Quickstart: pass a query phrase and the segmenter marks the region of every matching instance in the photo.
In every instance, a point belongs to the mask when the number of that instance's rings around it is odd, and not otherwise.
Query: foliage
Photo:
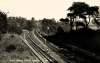
[[[80,29],[77,31],[72,30],[72,31],[68,33],[64,33],[58,34],[52,36],[46,37],[45,38],[56,45],[58,45],[60,47],[66,48],[66,44],[74,45],[75,46],[86,50],[91,52],[95,53],[100,56],[100,45],[99,47],[100,43],[100,39],[99,41],[100,35],[100,30],[94,30],[87,28],[89,29],[83,28],[81,29]]]
[[[22,32],[22,28],[20,27],[18,27],[18,23],[15,21],[9,21],[7,30],[8,30],[9,33],[17,33],[19,36]]]
[[[57,29],[57,33],[63,33],[64,31],[62,27],[60,25]]]
[[[11,33],[15,33],[16,32],[16,28],[18,27],[12,26],[9,28],[9,32]]]
[[[74,21],[74,18],[76,18],[76,16],[80,16],[79,17],[84,19],[84,23],[86,24],[86,28],[87,28],[89,23],[90,23],[90,16],[92,16],[93,17],[98,15],[98,13],[99,7],[97,6],[90,6],[84,2],[73,2],[72,6],[67,9],[70,10],[71,13],[68,13],[67,16],[70,17],[70,20],[72,24]],[[89,22],[85,19],[88,18],[85,16],[89,16]],[[72,21],[73,18],[73,22]],[[71,25],[71,26],[72,26],[73,25]],[[76,27],[77,27],[77,26],[76,25]]]
[[[3,12],[0,11],[0,32],[4,34],[7,32],[7,15]]]
[[[56,21],[53,19],[45,19],[45,17],[42,21],[42,30],[47,33],[48,33],[49,30],[49,34],[52,33],[50,34],[55,34],[56,32]],[[49,29],[46,28],[49,27]]]
[[[14,33],[15,35],[15,33],[19,35],[23,34],[22,33],[22,28],[20,27],[11,26],[9,29],[9,33]]]
[[[72,6],[67,9],[74,12],[72,13],[75,13],[75,15],[79,15],[87,11],[87,10],[89,6],[89,5],[84,2],[73,2]]]
[[[35,28],[36,26],[36,22],[34,21],[36,21],[34,17],[32,17],[31,20],[32,27]]]
[[[22,28],[24,28],[26,23],[26,18],[20,17],[8,17],[8,21],[9,23],[7,24],[13,25],[13,23],[16,23],[16,26],[18,26]]]
[[[7,31],[10,33],[15,33],[19,35],[22,33],[22,29],[25,28],[26,22],[26,18],[20,17],[8,17],[8,22]]]
[[[11,46],[7,46],[6,50],[7,52],[11,52],[15,50],[17,48],[13,45],[9,45]]]
[[[28,20],[27,21],[25,26],[25,30],[26,29],[30,31],[33,30],[33,25],[32,21]]]
[[[62,17],[59,21],[65,22],[69,22],[69,19],[68,18],[64,19]]]
[[[16,33],[19,35],[23,34],[21,33],[23,32],[21,27],[17,27],[16,29]]]
[[[31,20],[26,20],[26,18],[20,17],[8,17],[8,27],[7,25],[8,29],[7,27],[8,32],[15,33],[17,33],[19,36],[22,32],[22,29],[26,29],[31,31],[35,26],[35,20],[33,16]]]

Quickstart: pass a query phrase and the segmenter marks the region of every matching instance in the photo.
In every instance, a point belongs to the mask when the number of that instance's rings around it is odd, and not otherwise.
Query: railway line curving
[[[60,56],[64,59],[66,63],[73,63],[71,62],[76,63],[81,61],[74,59],[68,55],[66,55],[66,52],[62,51],[61,51],[56,47],[47,41],[46,40],[47,44],[46,45],[50,48]],[[42,37],[38,32],[36,29],[35,31],[40,38]],[[68,58],[72,60],[70,62],[68,59]],[[59,52],[59,51],[62,53],[61,55]],[[45,41],[45,40],[44,39],[44,41]]]
[[[38,46],[39,45],[34,42],[34,41],[31,39],[30,36],[27,34],[27,35],[25,35],[25,38],[26,40],[23,41],[27,41],[28,43],[31,46],[31,48],[33,48],[38,55],[38,58],[41,60],[42,63],[58,63],[54,58],[51,57],[46,51],[44,51]],[[40,59],[41,56],[42,60]],[[29,33],[29,32],[28,32]],[[27,36],[27,37],[26,37]]]

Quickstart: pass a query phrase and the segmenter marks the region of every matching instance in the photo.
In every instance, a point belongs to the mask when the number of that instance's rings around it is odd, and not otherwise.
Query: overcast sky
[[[31,19],[33,17],[37,20],[45,18],[51,19],[52,18],[56,18],[54,19],[58,21],[60,18],[66,18],[66,16],[68,12],[67,10],[69,6],[70,7],[71,6],[73,2],[78,2],[78,1],[82,2],[86,2],[88,4],[92,6],[95,5],[99,6],[100,4],[100,0],[0,0],[0,10],[5,12],[5,13],[9,12],[8,15],[9,16],[17,16],[18,17],[19,16],[24,17],[28,19]]]

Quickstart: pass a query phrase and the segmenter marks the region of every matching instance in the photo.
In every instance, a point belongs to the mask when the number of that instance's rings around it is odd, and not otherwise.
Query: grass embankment
[[[75,46],[83,49],[94,53],[99,56],[100,56],[100,30],[96,30],[88,29],[89,30],[83,29],[81,29],[77,31],[72,30],[74,31],[67,33],[59,33],[55,35],[47,37],[46,35],[45,37],[46,39],[51,42],[54,43],[54,44],[59,46],[60,47],[66,48],[65,45],[67,44],[74,45]]]
[[[0,41],[0,63],[21,63],[23,62],[11,61],[9,60],[32,60],[30,59],[34,60],[35,59],[34,56],[33,57],[29,51],[28,52],[28,47],[21,39],[18,35],[5,34],[3,38],[2,37],[2,41]],[[26,62],[28,61],[24,62],[25,63],[32,63],[30,62]]]

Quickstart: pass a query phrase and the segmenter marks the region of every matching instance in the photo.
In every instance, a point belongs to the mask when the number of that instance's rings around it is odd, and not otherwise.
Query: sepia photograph
[[[0,63],[100,63],[100,0],[0,0]]]

